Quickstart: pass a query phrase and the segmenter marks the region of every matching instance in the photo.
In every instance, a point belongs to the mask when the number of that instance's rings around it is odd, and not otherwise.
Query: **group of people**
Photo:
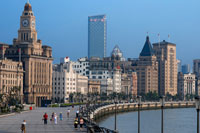
[[[54,122],[54,124],[57,124],[58,118],[57,114],[53,112],[51,116],[50,121]],[[43,116],[43,120],[45,125],[47,124],[48,119],[48,115],[46,112]],[[62,112],[60,112],[59,117],[60,121],[64,120],[63,119],[63,115]],[[70,110],[69,108],[67,111],[67,116],[69,119]]]
[[[74,128],[77,129],[78,127],[79,124],[80,126],[80,130],[82,130],[84,122],[83,118],[79,116],[79,110],[76,111],[76,116],[74,120]]]

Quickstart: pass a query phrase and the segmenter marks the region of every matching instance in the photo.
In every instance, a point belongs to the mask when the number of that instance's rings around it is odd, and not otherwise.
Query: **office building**
[[[183,74],[187,74],[190,73],[190,65],[189,64],[186,64],[182,65],[182,72]]]
[[[181,60],[178,60],[177,58],[177,72],[182,72],[182,69]]]
[[[1,61],[0,59],[0,94],[9,94],[11,89],[16,87],[19,88],[19,95],[21,103],[23,103],[23,73],[24,73],[23,69],[22,62],[18,62],[6,59],[2,59]]]
[[[186,74],[182,74],[184,73],[179,72],[178,77],[178,93],[181,99],[184,100],[190,97],[195,95],[195,74],[190,74],[192,73]]]
[[[149,36],[147,36],[146,39],[146,41],[138,59],[132,62],[133,69],[136,73],[137,71],[137,94],[141,95],[145,94],[149,92],[154,92],[158,93],[158,63],[155,55],[153,51],[152,46],[149,39]]]
[[[158,64],[158,82],[159,94],[162,95],[166,95],[167,93],[172,95],[176,95],[177,93],[177,67],[176,50],[176,44],[171,43],[164,40],[162,42],[154,43],[153,45],[153,49],[157,58]]]
[[[3,49],[6,58],[11,59],[15,61],[21,61],[23,64],[23,70],[25,71],[24,75],[23,84],[24,99],[26,103],[34,103],[38,106],[41,106],[45,104],[50,102],[52,98],[52,60],[53,62],[52,53],[52,48],[46,45],[42,45],[42,41],[37,38],[36,23],[36,19],[32,10],[32,7],[30,3],[26,3],[21,17],[20,18],[20,27],[18,31],[18,38],[13,39],[13,45],[11,45],[5,46],[5,49]]]
[[[89,16],[88,19],[88,58],[95,57],[97,57],[101,58],[106,57],[106,46],[107,36],[106,17],[105,15],[99,15],[95,16]]]

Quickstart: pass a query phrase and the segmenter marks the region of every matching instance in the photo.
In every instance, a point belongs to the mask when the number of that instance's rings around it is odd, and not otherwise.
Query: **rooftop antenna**
[[[27,0],[28,5],[29,4],[29,0]]]
[[[170,42],[170,34],[168,34],[168,42]]]
[[[149,36],[149,32],[147,32],[147,36]]]

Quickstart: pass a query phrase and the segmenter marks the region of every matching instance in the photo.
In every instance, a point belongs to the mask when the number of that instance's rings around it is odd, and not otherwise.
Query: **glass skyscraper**
[[[96,16],[89,16],[88,19],[88,58],[94,57],[98,57],[102,58],[106,56],[106,29],[107,31],[106,24],[106,16],[104,15],[98,15]]]

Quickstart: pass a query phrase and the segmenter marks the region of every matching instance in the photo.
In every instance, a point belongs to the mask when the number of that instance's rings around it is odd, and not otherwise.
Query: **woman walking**
[[[54,117],[54,123],[57,124],[57,116],[55,112]]]
[[[81,116],[80,121],[80,130],[82,130],[84,122],[83,118]]]

